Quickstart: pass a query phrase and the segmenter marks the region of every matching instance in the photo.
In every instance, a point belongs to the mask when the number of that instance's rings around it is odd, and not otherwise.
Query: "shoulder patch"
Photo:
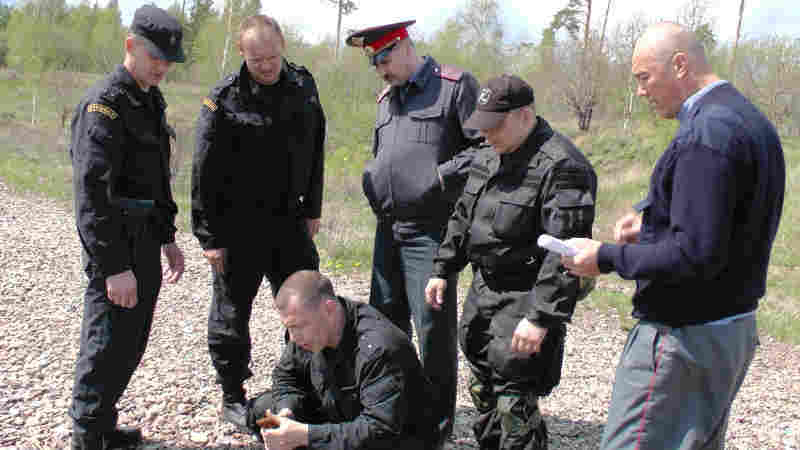
[[[453,81],[458,81],[462,76],[464,72],[463,70],[457,67],[444,64],[442,64],[438,73],[439,77]]]
[[[216,112],[218,108],[216,104],[210,98],[206,97],[203,100],[203,105],[213,112]]]
[[[387,85],[380,93],[377,97],[376,101],[379,103],[386,97],[391,90],[391,85]]]
[[[118,113],[111,108],[105,105],[97,103],[92,103],[87,106],[87,112],[96,112],[104,115],[108,117],[109,119],[114,120],[118,117]]]

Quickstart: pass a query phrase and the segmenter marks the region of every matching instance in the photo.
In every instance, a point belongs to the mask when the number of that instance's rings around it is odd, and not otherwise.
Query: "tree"
[[[507,66],[507,52],[504,46],[504,40],[505,34],[503,25],[500,19],[500,7],[497,0],[469,0],[465,7],[456,13],[455,22],[458,26],[460,33],[459,39],[462,49],[467,51],[470,58],[479,63],[478,72],[473,74],[487,76],[503,72]]]
[[[744,8],[744,0],[740,0],[740,4],[737,25],[734,44],[733,45],[732,53],[729,72],[730,72],[731,80],[735,82],[736,76],[736,56],[739,42]]]
[[[334,57],[338,62],[339,49],[341,41],[341,28],[342,16],[350,14],[358,9],[357,6],[353,0],[325,0],[337,7],[337,25],[336,42],[334,48]]]
[[[605,28],[611,5],[610,0],[606,9],[604,23],[601,33],[598,37],[591,32],[592,7],[592,0],[569,0],[568,5],[554,15],[550,28],[554,36],[562,27],[569,33],[571,43],[564,48],[563,56],[566,60],[561,65],[566,75],[562,80],[562,90],[564,101],[577,118],[579,129],[586,132],[590,126],[594,109],[597,104],[597,85],[600,71],[608,64],[604,54]],[[581,41],[578,37],[578,30],[583,27],[583,36]]]
[[[711,57],[711,52],[715,49],[717,40],[713,32],[714,24],[714,20],[709,14],[711,4],[711,0],[689,0],[679,8],[676,19],[676,22],[684,26],[695,33],[698,39],[706,51],[707,56]]]

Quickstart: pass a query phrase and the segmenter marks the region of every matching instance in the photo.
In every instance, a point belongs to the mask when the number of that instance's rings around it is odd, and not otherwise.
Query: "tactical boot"
[[[255,424],[249,425],[248,422],[249,410],[243,389],[239,388],[239,390],[232,392],[226,392],[223,394],[222,415],[222,419],[234,425],[240,432],[252,435],[258,442],[263,442],[260,430]]]
[[[72,435],[71,446],[71,450],[103,450],[103,437],[101,433],[91,432],[73,432]]]
[[[124,428],[117,428],[112,431],[103,434],[105,450],[124,449],[137,446],[142,440],[142,434],[139,428]]]

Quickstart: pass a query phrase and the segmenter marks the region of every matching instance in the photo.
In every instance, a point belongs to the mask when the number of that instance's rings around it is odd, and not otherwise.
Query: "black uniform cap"
[[[407,27],[415,23],[415,20],[401,22],[368,28],[351,33],[346,39],[346,45],[362,48],[370,60],[372,66],[378,64],[394,47],[398,41],[408,37]]]
[[[136,10],[129,30],[143,39],[151,56],[171,62],[185,62],[185,55],[181,45],[182,41],[182,29],[180,23],[165,11],[153,5],[144,5]]]
[[[464,128],[482,130],[488,130],[497,127],[509,112],[534,103],[534,91],[523,79],[513,75],[504,74],[491,79],[480,89],[475,110],[463,126]]]

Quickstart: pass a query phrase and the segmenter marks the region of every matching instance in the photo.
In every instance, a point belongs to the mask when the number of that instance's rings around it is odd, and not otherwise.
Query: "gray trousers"
[[[630,333],[617,369],[607,423],[600,448],[604,450],[693,449],[712,450],[723,449],[731,405],[744,379],[755,352],[758,341],[755,316],[748,316],[723,325],[702,325],[673,328],[652,322],[640,321]]]

